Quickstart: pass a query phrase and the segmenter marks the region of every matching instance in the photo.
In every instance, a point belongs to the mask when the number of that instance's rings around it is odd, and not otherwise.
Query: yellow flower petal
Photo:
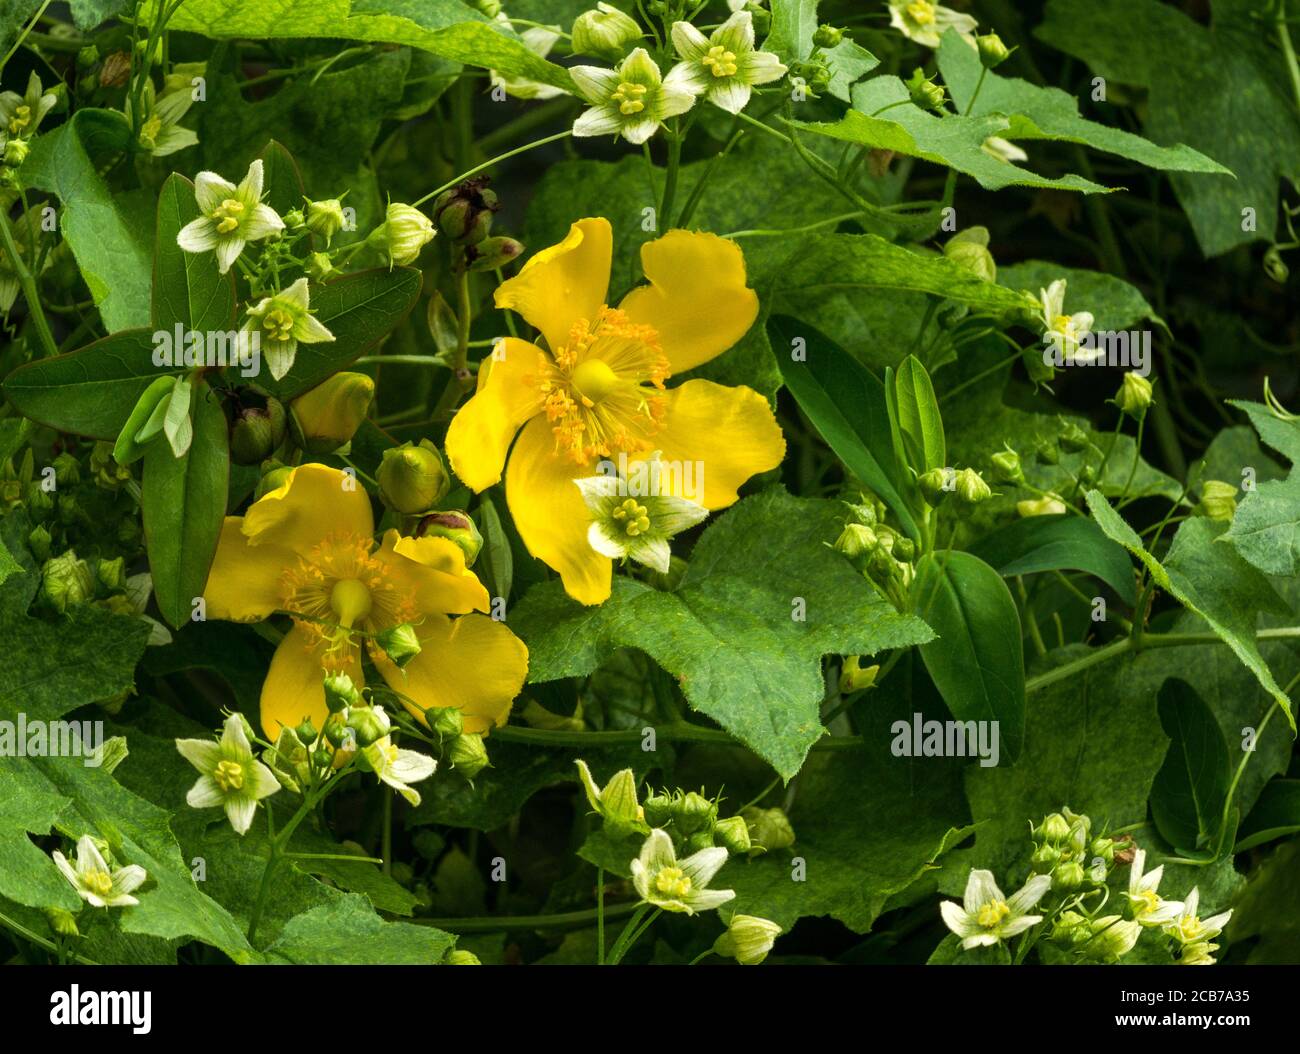
[[[642,268],[650,284],[631,291],[620,305],[633,322],[649,325],[658,331],[661,347],[676,374],[712,359],[734,345],[748,331],[758,314],[758,297],[747,285],[743,253],[735,243],[708,233],[673,230],[641,247]]]
[[[455,614],[488,610],[490,599],[487,591],[473,572],[466,567],[463,550],[449,539],[438,537],[401,537],[394,528],[384,534],[382,548],[375,553],[375,558],[387,566],[395,581],[407,587],[422,614]]]
[[[293,551],[272,544],[252,546],[242,531],[243,517],[225,517],[215,556],[204,591],[207,618],[239,621],[257,621],[267,617],[281,605],[280,576],[284,567],[298,562]]]
[[[454,416],[447,433],[445,448],[453,470],[459,479],[477,493],[499,481],[510,445],[519,427],[541,410],[542,400],[537,388],[527,380],[539,373],[539,357],[544,354],[536,345],[516,338],[504,338],[479,367],[477,392]]]
[[[507,502],[516,527],[530,552],[561,574],[566,593],[584,604],[600,604],[610,595],[612,562],[592,549],[587,539],[590,515],[574,479],[595,474],[591,466],[581,466],[556,453],[554,437],[546,420],[537,416],[524,427],[511,454],[506,475]]]
[[[474,613],[454,620],[440,615],[430,616],[416,630],[423,649],[401,670],[382,654],[372,656],[390,687],[414,701],[404,704],[412,715],[423,720],[424,709],[456,706],[462,710],[464,730],[479,734],[506,723],[513,701],[521,690],[527,671],[527,648],[504,624]]]
[[[370,537],[375,529],[369,497],[357,481],[344,472],[321,464],[309,463],[295,468],[282,486],[268,493],[250,507],[243,521],[242,530],[252,546],[269,544],[286,548],[305,556],[319,543],[331,535],[342,534]]]
[[[567,343],[570,329],[578,319],[594,319],[598,310],[606,303],[612,255],[612,232],[608,219],[595,218],[576,221],[563,241],[535,253],[517,276],[503,283],[496,291],[495,302],[499,308],[515,310],[542,333],[553,351]]]
[[[270,742],[276,742],[281,726],[296,726],[305,718],[310,718],[317,729],[321,730],[328,715],[323,686],[324,672],[315,642],[319,639],[296,623],[278,646],[262,688],[260,708],[262,728]],[[358,652],[354,652],[353,659],[344,670],[359,689],[365,684]]]
[[[667,392],[667,405],[661,429],[652,437],[664,463],[683,465],[682,470],[662,480],[666,488],[675,480],[678,494],[716,510],[736,502],[738,490],[751,476],[777,467],[785,455],[785,440],[765,397],[745,386],[730,387],[697,378]],[[684,491],[680,483],[691,482],[694,493]],[[702,476],[703,496],[698,492]]]

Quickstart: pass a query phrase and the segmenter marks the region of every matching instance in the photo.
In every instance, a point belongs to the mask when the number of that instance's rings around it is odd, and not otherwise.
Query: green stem
[[[603,965],[605,957],[605,921],[604,898],[605,887],[604,878],[604,868],[597,866],[597,926],[598,950],[597,965]]]
[[[23,260],[17,248],[6,212],[0,209],[0,237],[3,241],[5,251],[27,300],[27,305],[46,355],[53,356],[59,352],[40,302],[35,279]]]
[[[8,62],[32,31],[43,15],[52,0],[44,0],[39,9],[26,25],[17,35],[13,44],[0,61],[0,73],[4,70]]]
[[[443,185],[436,188],[413,203],[413,207],[417,207],[476,174],[500,162],[528,151],[573,135],[570,128],[565,131],[534,141],[496,156],[462,173]]]
[[[599,914],[597,909],[584,909],[576,911],[546,915],[520,916],[491,916],[456,918],[415,918],[408,921],[415,924],[431,926],[458,934],[503,932],[527,930],[573,930],[586,928],[598,921]],[[626,917],[636,911],[639,905],[631,903],[606,907],[603,912],[606,920]]]
[[[750,229],[731,232],[721,236],[730,239],[748,237],[759,237],[782,236],[806,232],[823,228],[836,226],[840,223],[859,217],[864,214],[859,210],[854,211],[794,228],[778,229]]]
[[[382,786],[381,791],[384,796],[381,856],[382,860],[382,870],[385,875],[391,876],[392,870],[392,828],[393,790],[386,786]]]
[[[657,216],[657,223],[660,230],[669,230],[673,226],[671,213],[675,202],[683,141],[684,136],[675,128],[673,132],[668,138],[668,154],[664,188]]]
[[[1292,89],[1297,105],[1300,111],[1300,68],[1297,64],[1296,56],[1289,32],[1286,8],[1286,0],[1279,0],[1275,28],[1287,68]]]
[[[52,953],[59,954],[59,950],[55,943],[31,931],[21,924],[0,912],[0,924],[35,944]],[[80,963],[86,965],[100,965],[96,962],[74,953],[70,956]]]

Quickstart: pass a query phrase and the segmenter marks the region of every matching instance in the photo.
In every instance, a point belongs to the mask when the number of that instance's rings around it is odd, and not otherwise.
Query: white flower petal
[[[255,799],[245,794],[239,794],[227,798],[225,802],[225,811],[232,828],[240,835],[246,833],[251,826],[255,817],[257,805]]]
[[[241,227],[241,233],[244,238],[249,241],[262,239],[276,232],[284,229],[284,222],[275,210],[264,203],[258,203],[252,206],[250,214]]]
[[[138,865],[129,865],[116,871],[112,875],[112,891],[113,895],[128,894],[141,886],[147,879],[147,874],[144,868]]]
[[[179,739],[175,741],[179,753],[201,773],[209,774],[214,770],[223,757],[221,747],[216,741],[209,739]]]
[[[219,239],[215,247],[219,273],[226,274],[242,252],[246,243],[245,239],[238,237]]]
[[[208,808],[222,805],[226,800],[226,793],[219,787],[211,776],[203,774],[187,794],[186,801],[193,808]]]
[[[708,95],[708,101],[726,112],[733,114],[738,114],[748,105],[753,91],[750,86],[736,79],[729,79],[719,83],[712,88]]]
[[[710,46],[709,40],[702,32],[689,22],[676,21],[671,28],[671,36],[675,51],[680,58],[688,62],[697,63],[707,52]]]
[[[1006,900],[997,886],[992,872],[985,869],[973,869],[970,873],[964,895],[964,907],[968,914],[974,914],[982,907],[993,902]]]
[[[571,68],[569,72],[582,97],[597,106],[608,103],[612,94],[616,91],[620,82],[620,77],[616,71],[594,66],[579,65]]]
[[[200,217],[185,225],[177,234],[177,243],[185,252],[198,253],[209,251],[217,247],[218,243],[218,236],[215,222],[207,217]]]
[[[705,887],[727,861],[729,855],[726,848],[715,846],[700,850],[680,862],[679,866],[695,887]]]
[[[211,214],[224,200],[236,198],[237,190],[235,185],[213,172],[205,171],[199,173],[195,179],[195,192],[196,200],[201,212],[206,216]]]
[[[263,161],[259,158],[251,163],[247,173],[237,188],[239,199],[248,205],[260,202],[263,191],[264,178]]]
[[[611,105],[601,104],[587,109],[578,117],[573,126],[573,136],[578,137],[589,137],[619,133],[623,126],[623,120],[617,109]]]

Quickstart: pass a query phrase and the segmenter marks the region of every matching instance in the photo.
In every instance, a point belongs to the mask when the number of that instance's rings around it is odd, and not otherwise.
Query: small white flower
[[[1199,899],[1199,888],[1193,887],[1181,909],[1175,918],[1165,924],[1164,931],[1184,946],[1205,943],[1210,941],[1221,933],[1223,928],[1232,916],[1231,910],[1215,915],[1203,920],[1198,917]]]
[[[167,156],[198,143],[197,133],[179,124],[180,119],[188,112],[194,101],[192,93],[188,85],[181,89],[156,96],[152,83],[146,82],[144,90],[142,110],[145,116],[142,122],[138,141],[144,150],[156,157]],[[132,114],[132,101],[129,95],[126,102],[126,113],[129,120]]]
[[[740,113],[750,101],[753,85],[773,82],[785,74],[786,68],[774,53],[755,50],[755,36],[751,12],[741,10],[733,14],[708,37],[689,22],[679,21],[673,24],[671,34],[677,54],[683,61],[673,68],[670,77],[678,71],[683,83],[715,105],[732,114]]]
[[[588,530],[588,543],[599,553],[612,559],[628,558],[663,573],[669,570],[671,555],[669,538],[707,518],[709,512],[703,505],[665,492],[663,467],[657,450],[648,460],[631,463],[627,476],[607,474],[574,480],[593,518]]]
[[[1138,849],[1135,853],[1130,872],[1127,897],[1134,919],[1145,927],[1161,926],[1178,917],[1183,907],[1182,903],[1162,899],[1157,892],[1163,873],[1163,865],[1144,873],[1146,850]]]
[[[258,334],[260,352],[265,357],[272,376],[277,380],[281,379],[293,364],[298,343],[331,342],[336,338],[322,323],[310,314],[308,281],[302,276],[289,287],[249,308],[248,317],[239,334],[241,354],[245,354],[254,333]]]
[[[611,134],[621,135],[629,142],[638,145],[647,141],[666,119],[684,113],[693,106],[695,97],[688,76],[677,66],[665,78],[645,48],[635,48],[615,71],[591,66],[574,66],[570,73],[582,96],[591,106],[578,117],[572,132],[578,137]]]
[[[734,898],[734,890],[710,890],[706,887],[729,857],[727,849],[717,846],[700,850],[678,863],[671,837],[661,829],[653,829],[646,840],[638,857],[631,862],[632,882],[643,901],[663,910],[679,913],[693,914],[714,909]]]
[[[248,242],[262,239],[283,229],[285,224],[273,209],[261,201],[263,185],[263,163],[260,159],[253,161],[244,179],[236,186],[213,172],[200,172],[195,180],[195,193],[201,216],[181,229],[177,236],[177,244],[186,252],[199,253],[215,250],[220,273],[226,274]]]
[[[992,945],[1025,931],[1042,920],[1042,916],[1027,914],[1051,888],[1051,875],[1035,875],[1016,893],[1007,899],[997,885],[991,871],[980,869],[970,871],[962,906],[950,901],[941,902],[940,908],[943,919],[951,931],[961,938],[963,949]]]
[[[409,785],[429,778],[435,772],[436,761],[428,755],[415,751],[398,748],[393,744],[390,734],[361,749],[363,757],[378,778],[396,791],[413,806],[419,805],[422,797]],[[391,721],[381,707],[374,707],[374,714],[385,730],[391,728]]]
[[[1007,139],[997,136],[989,136],[983,141],[981,148],[984,152],[997,159],[1009,164],[1027,161],[1028,157],[1026,152]]]
[[[499,87],[512,97],[523,99],[549,99],[564,94],[562,89],[545,83],[521,77],[508,76],[489,68],[490,83],[494,88]],[[537,26],[526,29],[519,35],[519,39],[527,49],[542,58],[546,58],[562,34],[558,27]],[[511,23],[505,12],[499,12],[495,20],[509,29]]]
[[[0,93],[0,147],[9,139],[27,139],[36,131],[43,118],[57,104],[57,95],[43,91],[39,77],[33,70],[29,77],[27,89],[23,95],[10,91]]]
[[[973,35],[978,25],[977,20],[970,16],[926,0],[890,0],[891,27],[901,31],[908,39],[927,47],[938,48],[943,34],[948,28],[955,28],[971,45],[975,46]]]
[[[1045,328],[1045,339],[1051,343],[1060,357],[1059,365],[1071,361],[1082,364],[1090,363],[1104,352],[1097,348],[1081,348],[1081,344],[1090,336],[1095,317],[1089,312],[1078,312],[1068,316],[1064,311],[1064,301],[1067,283],[1065,279],[1057,279],[1046,289],[1040,291],[1041,320]]]
[[[177,750],[200,772],[200,777],[187,794],[187,803],[194,808],[223,807],[234,830],[242,836],[251,826],[259,800],[280,790],[280,784],[269,767],[254,758],[240,714],[233,714],[225,721],[220,742],[209,739],[176,739]]]
[[[55,850],[52,855],[57,867],[83,900],[95,907],[119,907],[137,905],[139,901],[129,894],[145,882],[147,875],[145,869],[137,865],[114,869],[110,868],[90,835],[84,835],[78,840],[75,866],[69,862],[62,852]]]

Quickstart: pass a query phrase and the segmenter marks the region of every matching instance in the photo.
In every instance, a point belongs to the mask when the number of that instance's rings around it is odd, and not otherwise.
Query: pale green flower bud
[[[517,258],[524,252],[524,245],[517,240],[509,237],[499,236],[486,238],[476,244],[466,247],[465,256],[470,271],[476,272],[491,271],[503,267]]]
[[[365,706],[354,706],[348,712],[345,725],[352,730],[360,747],[370,746],[387,735],[391,727],[385,715],[373,707]]]
[[[474,733],[463,733],[452,742],[449,752],[449,759],[454,767],[468,779],[471,779],[488,766],[489,760],[482,736]]]
[[[308,229],[324,238],[327,243],[345,226],[346,220],[341,201],[337,199],[327,199],[320,201],[313,201],[309,199],[306,203],[305,222]]]
[[[1064,514],[1067,510],[1066,505],[1053,493],[1040,498],[1016,502],[1018,516],[1027,517],[1045,515],[1057,515]]]
[[[493,214],[500,209],[496,193],[487,188],[489,177],[480,177],[467,180],[444,192],[436,199],[432,208],[432,215],[440,231],[454,241],[469,245],[477,244],[487,238],[493,221]]]
[[[380,631],[375,639],[376,643],[390,660],[400,669],[405,667],[422,649],[414,627],[409,622]]]
[[[1212,520],[1230,522],[1235,515],[1237,488],[1231,484],[1220,480],[1206,480],[1202,486],[1201,498],[1196,511]]]
[[[841,670],[839,685],[842,694],[849,694],[871,688],[874,684],[881,667],[877,664],[865,668],[861,666],[861,656],[852,655],[845,657]]]
[[[875,531],[870,527],[856,523],[849,523],[843,530],[834,544],[834,549],[856,563],[865,559],[877,548],[879,541]]]
[[[339,713],[348,708],[362,706],[363,698],[350,677],[345,672],[324,676],[324,691],[327,707],[331,713]]]
[[[957,473],[955,488],[958,497],[963,501],[969,504],[977,504],[987,500],[992,497],[992,492],[989,486],[975,470],[966,467]]]
[[[1063,892],[1072,892],[1082,887],[1086,881],[1086,875],[1082,866],[1078,862],[1068,861],[1058,865],[1052,872],[1052,889]]]
[[[463,731],[463,716],[460,708],[448,706],[432,708],[425,711],[425,718],[430,728],[442,739],[453,738],[461,735]]]
[[[723,819],[717,821],[713,832],[716,842],[724,847],[733,855],[748,854],[752,847],[748,826],[743,817],[737,815]]]
[[[757,848],[769,851],[787,848],[795,843],[795,833],[785,812],[779,808],[764,809],[753,806],[748,806],[739,813],[747,821],[751,840]]]
[[[955,484],[955,472],[950,468],[934,468],[920,475],[917,480],[918,487],[923,497],[930,506],[936,507],[953,491]]]
[[[992,255],[988,248],[989,238],[988,228],[981,226],[973,226],[956,234],[944,245],[943,252],[946,257],[987,282],[996,282],[996,264]]]
[[[922,109],[938,112],[944,109],[946,94],[945,89],[925,76],[923,69],[917,67],[912,76],[904,82],[909,92],[911,100],[915,105]]]
[[[992,69],[1002,64],[1011,53],[995,32],[976,36],[975,41],[981,62],[986,69]]]
[[[332,260],[328,254],[321,252],[313,252],[309,254],[306,266],[306,271],[311,278],[318,282],[324,281],[337,273]]]
[[[286,434],[287,420],[284,408],[280,401],[253,387],[234,389],[223,402],[229,425],[231,460],[237,465],[250,465],[257,464],[269,457],[280,447]]]
[[[1050,874],[1060,862],[1061,851],[1051,844],[1046,843],[1037,847],[1031,857],[1031,869],[1038,874]]]
[[[1062,843],[1070,836],[1070,823],[1059,813],[1054,813],[1047,816],[1038,827],[1033,830],[1033,835],[1036,840],[1055,845]]]
[[[1146,378],[1134,372],[1126,372],[1123,378],[1121,386],[1114,400],[1121,412],[1136,419],[1141,419],[1152,402],[1152,383]]]
[[[27,141],[20,139],[11,139],[4,144],[3,159],[5,164],[14,168],[21,166],[28,154],[29,148]]]
[[[998,482],[1006,484],[1016,484],[1024,482],[1025,478],[1018,452],[1006,446],[1003,451],[999,451],[991,456],[990,460],[992,464],[995,478]]]
[[[1087,448],[1090,444],[1087,433],[1074,422],[1066,420],[1062,424],[1061,431],[1058,438],[1060,446],[1068,452],[1078,452]]]
[[[650,795],[643,804],[644,817],[648,825],[652,827],[664,827],[673,819],[673,812],[674,800],[671,795],[665,794]]]
[[[76,917],[66,909],[60,908],[49,908],[44,912],[52,930],[58,935],[68,937],[79,937],[80,935],[76,922]]]
[[[434,444],[425,438],[417,445],[407,443],[384,451],[376,476],[381,498],[387,506],[400,513],[413,514],[424,512],[433,507],[450,490],[450,478],[440,454]]]
[[[1140,936],[1142,927],[1138,921],[1132,920],[1124,921],[1120,915],[1108,915],[1093,920],[1091,924],[1091,937],[1084,946],[1083,950],[1087,958],[1105,962],[1114,962],[1131,951]]]
[[[712,831],[716,821],[716,804],[699,793],[692,791],[684,795],[674,808],[673,817],[676,828],[684,835],[689,835],[702,830]]]
[[[468,966],[481,965],[480,959],[471,951],[462,949],[454,949],[448,952],[443,961],[444,965]]]
[[[636,21],[619,9],[607,3],[600,2],[595,9],[584,12],[575,19],[572,28],[572,51],[576,54],[593,55],[615,61],[621,60],[627,47],[642,38],[642,32]]]
[[[436,232],[430,219],[417,209],[409,205],[400,203],[389,203],[386,212],[385,221],[371,233],[368,240],[379,246],[389,259],[390,265],[406,265],[415,261],[423,247],[434,238]]]
[[[734,959],[742,965],[755,965],[763,962],[773,947],[776,937],[782,933],[780,925],[764,918],[738,914],[731,919],[727,930],[715,942],[713,950],[718,955]]]
[[[813,44],[817,47],[825,49],[832,49],[838,46],[844,38],[844,30],[827,24],[821,24],[813,34]]]
[[[56,611],[64,614],[69,607],[84,603],[94,596],[94,580],[90,569],[86,563],[77,557],[75,551],[70,550],[62,554],[47,560],[42,569],[42,594]]]

